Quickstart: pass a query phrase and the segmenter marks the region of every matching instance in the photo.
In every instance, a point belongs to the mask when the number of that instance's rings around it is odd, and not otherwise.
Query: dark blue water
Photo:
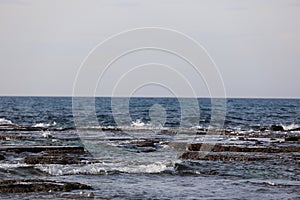
[[[57,146],[78,146],[83,145],[91,155],[93,162],[77,164],[27,164],[23,161],[25,156],[31,156],[37,154],[25,153],[0,152],[7,158],[0,161],[0,180],[23,179],[41,179],[61,181],[73,181],[91,185],[96,198],[113,199],[255,199],[259,198],[268,199],[296,199],[300,197],[299,189],[300,185],[300,152],[264,154],[254,153],[249,156],[268,156],[267,160],[246,162],[202,160],[188,160],[180,159],[176,156],[184,150],[173,144],[206,142],[204,132],[212,126],[211,121],[213,110],[213,100],[202,98],[197,100],[198,106],[196,110],[192,99],[158,98],[130,98],[127,105],[120,103],[115,105],[111,98],[98,98],[94,99],[95,107],[95,116],[90,112],[88,107],[77,107],[75,111],[71,97],[0,97],[0,136],[27,136],[22,139],[0,140],[0,147],[19,145],[32,146],[50,145]],[[300,136],[300,99],[226,99],[226,105],[224,123],[222,119],[215,130],[223,130],[222,135],[212,135],[211,141],[219,143],[234,145],[258,145],[276,148],[282,146],[299,146],[299,142],[285,142],[285,136]],[[0,199],[8,199],[25,198],[29,199],[54,198],[69,199],[77,198],[80,191],[53,193],[0,194]],[[157,146],[148,148],[134,146],[133,141],[154,140],[160,141]],[[74,117],[74,113],[85,122],[78,125]],[[271,130],[272,125],[282,126],[283,130],[275,131]],[[96,115],[97,124],[90,123]],[[214,113],[219,116],[224,115],[219,111]],[[182,101],[186,102],[185,108],[181,106]],[[129,116],[125,115],[127,107]],[[127,99],[116,99],[121,102]]]
[[[226,106],[226,118],[224,127],[235,130],[240,129],[244,130],[255,129],[262,127],[268,127],[272,125],[281,125],[287,128],[292,128],[300,126],[300,100],[296,99],[228,99]],[[56,123],[55,127],[74,127],[74,123],[72,111],[72,97],[0,97],[0,118],[9,120],[15,124],[29,126],[39,123]],[[166,119],[163,127],[181,127],[181,110],[179,101],[175,98],[131,98],[129,102],[129,111],[131,119],[133,122],[138,120],[146,124],[150,122],[149,110],[153,105],[158,104],[162,106],[166,112]],[[111,98],[96,98],[95,102],[98,121],[100,126],[117,126],[114,120],[111,108]],[[206,127],[209,125],[211,116],[211,99],[198,99],[200,114],[197,125],[201,127]]]

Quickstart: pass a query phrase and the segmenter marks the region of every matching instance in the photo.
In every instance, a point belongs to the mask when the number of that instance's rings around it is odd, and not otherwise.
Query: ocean
[[[300,199],[300,99],[223,99],[225,108],[218,112],[213,111],[213,100],[206,98],[196,98],[197,108],[195,108],[195,99],[157,98],[118,98],[98,97],[92,100],[95,106],[91,109],[80,105],[75,107],[71,97],[0,97],[0,199],[80,199],[89,197],[96,199],[258,199]],[[69,187],[61,189],[67,183],[79,183],[90,187]],[[217,119],[218,124],[212,122],[213,114]],[[209,149],[201,148],[206,144],[211,144]],[[183,106],[182,102],[191,106]],[[217,118],[224,115],[224,119]]]

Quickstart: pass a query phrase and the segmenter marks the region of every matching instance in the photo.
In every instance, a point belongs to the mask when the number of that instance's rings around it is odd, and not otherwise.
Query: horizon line
[[[106,98],[198,98],[205,98],[210,99],[213,97],[205,96],[196,96],[198,97],[186,96],[177,97],[171,96],[152,96],[148,95],[142,96],[130,96],[132,97],[126,96],[113,96],[115,97],[107,96],[100,96],[96,95],[94,96],[82,95],[78,96],[68,95],[0,95],[0,97],[66,97],[70,98],[75,97],[84,97],[89,98],[87,97]],[[224,97],[215,97],[213,98],[226,99],[300,99],[300,97],[277,97],[259,96],[228,96]]]

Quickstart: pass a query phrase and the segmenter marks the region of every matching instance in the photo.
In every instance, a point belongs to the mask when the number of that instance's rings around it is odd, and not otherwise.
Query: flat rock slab
[[[93,189],[91,186],[75,182],[60,182],[44,180],[6,180],[0,182],[0,193],[18,193],[39,192],[47,192],[54,191],[52,192],[59,191],[68,192],[74,190],[89,190]]]
[[[37,153],[41,152],[46,151],[71,152],[84,152],[84,147],[76,146],[1,146],[0,149],[0,151],[9,152],[17,152],[15,153],[28,152]]]
[[[221,145],[217,144],[215,145],[211,145],[209,150],[213,151],[214,152],[245,152],[264,153],[285,153],[296,152],[300,152],[300,146],[278,146],[274,147],[264,146],[251,147],[243,146],[239,146]],[[188,150],[191,151],[200,151],[202,146],[205,145],[210,145],[208,144],[204,144],[198,143],[196,144],[191,144],[188,146]]]
[[[202,153],[193,151],[191,152],[185,152],[178,155],[177,157],[181,159],[201,160],[216,161],[239,161],[245,162],[254,161],[259,161],[268,159],[268,158],[260,156],[247,155],[243,154],[234,154],[230,153],[226,154],[209,154],[204,156]]]
[[[59,155],[61,156],[26,156],[24,160],[25,163],[28,164],[59,164],[63,165],[72,164],[80,164],[82,159],[77,157],[63,156]]]
[[[20,140],[32,138],[28,136],[18,136],[12,135],[8,135],[6,136],[0,136],[0,140]]]

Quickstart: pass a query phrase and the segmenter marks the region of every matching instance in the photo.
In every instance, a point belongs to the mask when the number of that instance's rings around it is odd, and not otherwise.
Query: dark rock
[[[66,128],[62,128],[56,129],[58,128],[51,129],[51,131],[65,131],[72,130],[76,130],[76,128],[74,127],[68,127]]]
[[[298,146],[287,146],[267,147],[261,147],[263,146],[257,147],[237,146],[221,145],[217,144],[211,146],[211,151],[216,152],[251,152],[270,153],[283,153],[296,152],[300,152],[300,147]],[[209,144],[195,143],[197,144],[191,144],[188,146],[188,150],[191,151],[200,151],[203,144],[204,145],[208,145],[209,147]]]
[[[122,131],[122,129],[115,127],[102,127],[102,131]]]
[[[25,152],[30,152],[37,153],[45,151],[57,151],[68,152],[79,151],[84,152],[84,148],[79,146],[2,146],[1,148],[0,146],[0,151],[14,152],[18,153]]]
[[[25,163],[28,164],[60,164],[64,165],[71,164],[79,164],[81,160],[81,159],[76,157],[58,156],[26,156],[24,160]]]
[[[4,160],[6,158],[4,156],[0,154],[0,160]]]
[[[32,137],[26,136],[20,136],[9,135],[5,136],[0,136],[0,140],[21,140],[30,138]]]
[[[285,141],[293,141],[300,142],[300,136],[289,136],[285,138]]]
[[[152,140],[147,140],[143,141],[138,141],[131,144],[133,144],[137,146],[138,147],[156,147],[159,142],[160,141]]]
[[[148,147],[144,148],[139,148],[138,152],[148,153],[151,152],[155,152],[156,150],[156,148]]]
[[[263,132],[267,130],[268,129],[264,127],[260,127],[262,128],[259,128],[259,131]]]
[[[41,180],[6,180],[0,182],[0,192],[3,193],[19,193],[38,192],[42,192],[57,191],[61,191],[66,192],[74,190],[80,190],[78,189],[85,190],[83,189],[91,190],[92,188],[93,187],[83,184],[82,184],[75,182],[61,182]]]
[[[298,128],[291,129],[288,131],[300,131],[300,127]]]
[[[276,125],[272,125],[270,128],[270,131],[284,131],[284,128],[281,126]]]
[[[241,161],[245,162],[252,161],[264,160],[267,158],[261,157],[247,155],[235,154],[217,154],[202,156],[204,155],[198,152],[185,152],[183,153],[178,155],[178,158],[185,159],[201,160],[216,161]]]

